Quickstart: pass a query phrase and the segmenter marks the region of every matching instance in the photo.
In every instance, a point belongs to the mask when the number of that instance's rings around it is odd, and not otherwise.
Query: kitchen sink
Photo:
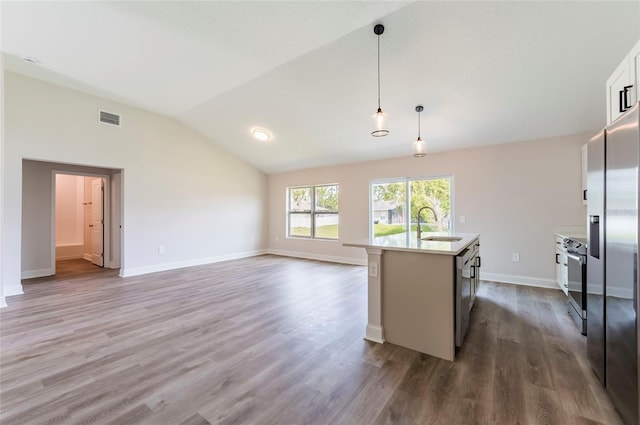
[[[448,236],[427,236],[422,238],[421,239],[421,240],[428,241],[449,242],[456,242],[462,240],[462,237]]]

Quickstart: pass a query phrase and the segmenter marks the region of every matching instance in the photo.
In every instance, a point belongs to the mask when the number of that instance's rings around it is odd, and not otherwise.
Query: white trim
[[[91,261],[92,259],[92,257],[90,253],[84,253],[82,258],[88,261]]]
[[[76,244],[56,245],[55,250],[55,257],[56,261],[61,260],[78,259],[83,258],[84,244]]]
[[[127,277],[165,271],[189,267],[209,264],[237,259],[250,257],[267,254],[267,250],[255,250],[251,251],[247,251],[213,257],[209,257],[197,259],[151,265],[124,269],[125,268],[120,269],[119,277]]]
[[[334,256],[311,253],[276,249],[269,249],[268,252],[270,254],[282,256],[299,258],[323,261],[346,264],[363,266],[367,266],[367,259],[362,259],[346,257]]]
[[[46,268],[44,269],[31,270],[23,271],[21,273],[21,279],[28,279],[49,276],[51,276],[55,274],[55,269],[50,268]],[[5,296],[9,295],[5,291]]]
[[[383,328],[379,326],[368,324],[366,328],[365,335],[364,339],[370,341],[375,342],[380,344],[384,344],[385,340],[383,334]]]
[[[541,278],[513,275],[494,273],[481,272],[480,277],[481,280],[521,285],[553,289],[560,290],[555,279]]]
[[[24,294],[23,289],[21,284],[17,284],[19,285],[8,285],[3,288],[4,292],[4,294],[3,294],[5,298],[11,296]]]

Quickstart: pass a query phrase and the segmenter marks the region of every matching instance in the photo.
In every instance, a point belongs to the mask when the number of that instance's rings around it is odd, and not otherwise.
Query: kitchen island
[[[344,244],[343,246],[365,248],[368,255],[368,322],[365,333],[365,339],[379,343],[389,342],[441,358],[452,361],[455,355],[455,346],[460,345],[464,334],[478,281],[477,268],[480,264],[479,257],[475,257],[479,244],[479,233],[423,233],[420,240],[415,235],[397,234]]]

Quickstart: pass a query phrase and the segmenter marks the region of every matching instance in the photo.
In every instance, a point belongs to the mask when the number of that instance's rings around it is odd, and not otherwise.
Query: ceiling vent
[[[99,122],[111,125],[120,126],[120,115],[119,115],[101,110],[99,110]]]

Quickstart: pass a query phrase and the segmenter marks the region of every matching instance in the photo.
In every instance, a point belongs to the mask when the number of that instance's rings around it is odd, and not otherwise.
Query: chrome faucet
[[[423,210],[427,209],[431,210],[434,216],[436,222],[438,221],[438,217],[436,212],[432,207],[428,206],[423,206],[425,207],[420,208],[417,213],[417,239],[420,240],[422,231],[421,230],[421,214]]]

